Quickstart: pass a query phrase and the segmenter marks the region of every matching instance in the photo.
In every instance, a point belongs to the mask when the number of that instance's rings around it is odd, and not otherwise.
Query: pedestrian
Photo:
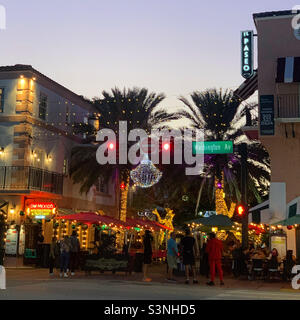
[[[68,268],[70,256],[70,247],[71,249],[70,239],[68,235],[66,235],[60,244],[60,277],[62,277],[64,271],[64,277],[67,278],[68,276],[67,270]]]
[[[208,242],[206,248],[206,252],[208,253],[210,270],[211,279],[212,280],[206,284],[210,286],[211,286],[215,285],[214,281],[215,275],[215,270],[217,267],[219,277],[220,279],[220,285],[224,285],[223,278],[223,272],[221,264],[223,246],[222,241],[218,240],[216,237],[215,233],[210,233]]]
[[[78,266],[79,257],[80,249],[80,243],[78,238],[77,237],[77,233],[74,229],[70,238],[71,247],[70,250],[70,265],[71,275],[74,276],[75,274],[75,270]]]
[[[178,249],[176,241],[176,235],[173,231],[170,236],[170,238],[167,243],[167,254],[168,272],[168,276],[167,280],[170,282],[176,282],[175,278],[174,280],[173,277],[173,270],[176,269],[177,269],[177,263]]]
[[[151,264],[152,260],[152,244],[153,238],[150,231],[146,229],[143,243],[144,247],[144,258],[143,281],[150,282],[152,279],[147,276],[148,270],[148,266]]]
[[[50,276],[54,276],[53,269],[55,265],[56,259],[59,254],[58,250],[57,252],[58,245],[56,237],[55,236],[51,238],[53,239],[52,240],[50,245],[49,260],[49,272]]]
[[[42,267],[43,265],[42,261],[43,255],[43,247],[44,237],[42,231],[43,230],[40,230],[37,237],[37,267]]]
[[[206,243],[203,243],[202,250],[201,248],[200,265],[200,273],[208,278],[209,278],[209,266],[208,255],[206,251]]]
[[[193,282],[194,284],[198,283],[197,279],[196,278],[195,257],[195,240],[193,236],[191,236],[191,233],[189,228],[188,227],[185,231],[185,236],[182,238],[181,243],[182,247],[183,263],[185,267],[186,279],[185,283],[189,285],[189,278],[190,268],[192,269],[193,273]]]

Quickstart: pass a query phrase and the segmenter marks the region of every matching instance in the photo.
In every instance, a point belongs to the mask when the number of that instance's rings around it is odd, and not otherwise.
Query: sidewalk
[[[114,274],[110,271],[102,273],[94,271],[91,275],[86,275],[85,272],[76,272],[76,275],[67,279],[61,279],[59,276],[59,270],[55,270],[55,275],[50,278],[48,269],[22,268],[7,268],[7,287],[14,286],[21,283],[25,285],[38,282],[45,282],[55,280],[74,281],[79,280],[99,280],[126,281],[137,284],[142,283],[143,273],[134,273],[126,275],[124,272],[118,272]],[[224,278],[225,286],[222,286],[223,289],[255,290],[266,291],[277,291],[298,292],[292,288],[290,282],[286,282],[273,280],[268,282],[263,280],[259,280],[253,281],[236,279],[231,276],[225,276]],[[152,280],[152,283],[162,283],[160,284],[168,283],[166,280],[166,269],[165,265],[152,265],[149,269],[149,275]],[[207,287],[206,283],[209,279],[202,276],[198,276],[199,284],[185,284],[185,277],[175,277],[179,282],[171,285],[177,286],[203,286]],[[215,279],[215,288],[220,288],[218,278]]]

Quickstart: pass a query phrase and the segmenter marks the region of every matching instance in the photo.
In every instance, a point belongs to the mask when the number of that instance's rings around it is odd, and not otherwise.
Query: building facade
[[[259,124],[246,127],[246,132],[251,133],[252,137],[259,139],[266,148],[270,156],[271,168],[271,179],[269,200],[252,209],[253,215],[260,215],[257,220],[261,223],[272,224],[300,214],[300,102],[300,30],[295,30],[292,25],[292,21],[296,18],[296,13],[289,11],[256,13],[253,16],[257,32],[257,57],[258,69],[251,79],[246,80],[237,91],[241,95],[247,98],[252,95],[254,91],[258,89],[259,103]],[[291,249],[300,259],[300,230],[297,225],[293,228],[283,228],[287,235],[287,249]],[[254,220],[250,214],[250,222]]]
[[[34,218],[33,213],[40,216],[43,229],[51,229],[50,222],[42,217],[43,211],[37,211],[51,205],[59,215],[83,211],[101,211],[108,215],[115,216],[115,187],[113,181],[101,181],[86,194],[80,194],[80,184],[73,184],[69,176],[69,167],[72,147],[81,143],[83,137],[73,132],[74,123],[85,122],[95,111],[88,101],[47,77],[30,66],[26,65],[14,65],[16,66],[0,67],[0,208],[7,218],[9,224],[20,226],[24,224],[28,215]],[[45,232],[45,242],[50,243],[52,233]]]

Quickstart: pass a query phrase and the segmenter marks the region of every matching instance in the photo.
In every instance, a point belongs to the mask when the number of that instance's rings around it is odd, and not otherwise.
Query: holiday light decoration
[[[236,205],[237,204],[232,202],[229,210],[228,211],[227,205],[224,198],[225,198],[224,187],[224,173],[222,173],[222,178],[220,182],[215,176],[215,197],[216,213],[219,215],[225,215],[229,217],[230,218],[232,218],[233,215],[235,210]]]
[[[148,188],[151,187],[159,181],[162,176],[162,174],[154,165],[147,155],[145,155],[139,166],[130,172],[130,176],[131,178],[134,182],[136,186],[144,188]]]
[[[175,215],[173,211],[169,208],[165,208],[166,214],[165,218],[161,218],[161,217],[157,209],[153,209],[152,213],[157,216],[158,220],[159,223],[171,229],[169,233],[169,234],[174,231],[173,220]],[[166,235],[165,231],[161,229],[160,232],[158,241],[160,245],[162,244],[164,240]]]

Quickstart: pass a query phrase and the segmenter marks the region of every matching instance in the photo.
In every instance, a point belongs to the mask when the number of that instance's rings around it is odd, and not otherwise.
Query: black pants
[[[53,273],[53,269],[55,264],[55,259],[53,257],[49,257],[49,273]]]
[[[72,273],[73,271],[74,273],[75,269],[77,269],[78,265],[78,253],[76,252],[71,252],[70,255],[70,269]]]

